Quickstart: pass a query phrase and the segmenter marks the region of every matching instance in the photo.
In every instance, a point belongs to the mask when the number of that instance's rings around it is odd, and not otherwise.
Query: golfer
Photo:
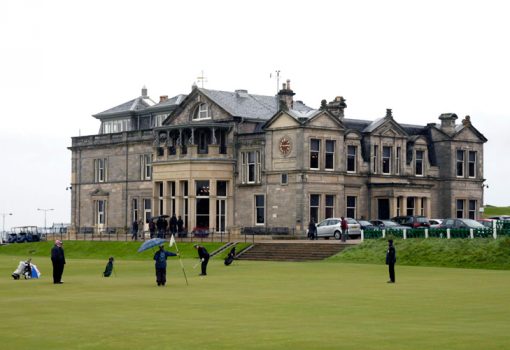
[[[209,259],[210,256],[208,252],[205,247],[204,247],[197,244],[193,246],[197,249],[199,257],[201,261],[201,274],[199,274],[203,276],[207,275],[206,269],[207,271],[207,266]]]
[[[51,259],[53,267],[53,284],[62,284],[63,282],[61,279],[66,261],[65,260],[64,251],[62,247],[63,244],[61,240],[56,240],[54,246],[51,251]]]
[[[154,258],[155,262],[156,261],[155,265],[156,275],[156,281],[158,286],[165,286],[166,282],[166,273],[167,261],[166,261],[168,256],[177,256],[177,254],[170,252],[164,250],[164,245],[160,245],[159,250],[155,253]]]
[[[388,265],[390,281],[389,279],[388,283],[395,283],[395,272],[394,268],[396,261],[396,251],[393,245],[393,240],[391,239],[389,240],[388,241],[388,248],[386,254],[386,264]]]

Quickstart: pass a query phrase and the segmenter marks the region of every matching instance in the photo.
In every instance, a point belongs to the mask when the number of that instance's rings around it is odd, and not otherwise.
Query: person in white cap
[[[62,241],[56,240],[54,246],[51,251],[51,257],[53,268],[53,284],[63,284],[62,278],[65,262],[66,264],[64,253],[62,246],[63,245]]]

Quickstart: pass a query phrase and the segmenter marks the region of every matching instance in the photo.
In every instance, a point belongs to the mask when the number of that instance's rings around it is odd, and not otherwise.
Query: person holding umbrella
[[[197,244],[193,246],[197,249],[198,253],[201,263],[201,274],[199,274],[203,276],[207,275],[206,270],[210,255],[209,254],[205,247]]]
[[[178,256],[175,253],[166,251],[163,244],[161,244],[158,251],[154,255],[156,275],[156,281],[158,286],[165,286],[166,282],[166,277],[167,257],[172,256]]]

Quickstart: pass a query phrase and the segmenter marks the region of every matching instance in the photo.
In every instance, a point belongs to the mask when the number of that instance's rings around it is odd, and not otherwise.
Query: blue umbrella
[[[137,252],[141,252],[146,250],[163,244],[166,242],[164,239],[160,238],[152,238],[154,239],[150,239],[144,242],[137,251]]]

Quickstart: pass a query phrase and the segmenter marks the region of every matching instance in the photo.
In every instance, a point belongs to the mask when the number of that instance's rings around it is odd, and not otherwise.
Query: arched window
[[[202,103],[197,107],[193,116],[194,121],[195,120],[208,119],[210,118],[209,113],[208,105],[204,103]]]

